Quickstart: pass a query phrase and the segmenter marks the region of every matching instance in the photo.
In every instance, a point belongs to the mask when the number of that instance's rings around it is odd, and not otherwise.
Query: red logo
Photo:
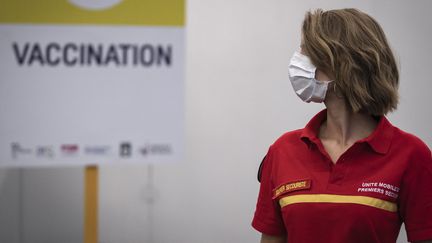
[[[61,151],[66,154],[74,154],[78,152],[78,145],[76,144],[65,144],[61,145]]]

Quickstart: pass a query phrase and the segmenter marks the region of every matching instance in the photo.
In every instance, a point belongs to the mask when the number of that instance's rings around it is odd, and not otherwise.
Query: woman
[[[409,242],[432,242],[432,164],[431,151],[420,139],[393,126],[384,116],[398,106],[398,71],[394,57],[381,28],[375,20],[366,14],[354,9],[337,10],[308,12],[303,22],[301,49],[294,54],[289,67],[290,79],[297,95],[305,102],[324,102],[326,109],[317,114],[303,129],[289,132],[280,137],[270,148],[261,165],[259,176],[261,185],[252,226],[263,234],[261,242],[315,243],[319,242],[338,243],[395,243],[402,223],[405,223]]]

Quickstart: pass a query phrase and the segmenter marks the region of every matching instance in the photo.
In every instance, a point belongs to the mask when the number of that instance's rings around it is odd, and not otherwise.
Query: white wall
[[[186,158],[184,162],[170,165],[119,167],[101,167],[100,172],[100,241],[105,243],[172,242],[180,243],[199,242],[211,243],[230,242],[258,242],[259,234],[250,227],[259,185],[256,179],[257,168],[269,145],[283,132],[301,127],[323,106],[319,104],[304,104],[294,94],[288,80],[287,69],[290,56],[299,44],[299,29],[304,14],[308,9],[320,7],[326,9],[348,7],[356,7],[369,13],[381,23],[401,63],[401,103],[398,111],[390,115],[390,120],[399,127],[416,134],[432,147],[430,96],[432,82],[429,72],[432,63],[430,59],[432,38],[432,17],[429,13],[432,4],[429,0],[407,1],[400,0],[364,1],[330,1],[306,0],[298,1],[276,0],[189,0],[187,8],[186,137]],[[82,235],[82,169],[25,169],[21,178],[16,170],[0,170],[0,242],[19,242],[20,235],[25,243],[59,243],[80,242]],[[404,231],[398,242],[407,242]],[[18,220],[20,207],[23,211],[22,220]],[[20,195],[24,199],[23,204],[18,204]]]

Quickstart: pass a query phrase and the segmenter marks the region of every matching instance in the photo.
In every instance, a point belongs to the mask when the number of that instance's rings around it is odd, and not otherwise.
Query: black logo
[[[33,151],[29,148],[24,148],[18,143],[11,143],[11,148],[12,158],[14,158],[14,159],[18,157],[18,154],[31,154],[32,152]]]
[[[139,150],[141,154],[141,155],[145,156],[152,155],[167,155],[172,154],[172,148],[170,144],[148,144],[146,145],[141,147]]]
[[[110,149],[110,147],[109,146],[101,145],[98,145],[94,146],[86,146],[84,149],[84,150],[86,154],[99,155],[105,155],[109,153]]]
[[[132,145],[128,142],[124,142],[120,144],[120,156],[123,157],[131,157],[132,153]]]
[[[36,148],[36,155],[40,157],[46,157],[50,158],[54,157],[54,151],[52,146],[40,146]]]

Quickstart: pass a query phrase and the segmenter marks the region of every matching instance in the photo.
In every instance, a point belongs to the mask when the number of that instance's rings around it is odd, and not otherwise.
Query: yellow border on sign
[[[92,10],[84,9],[74,5],[67,0],[0,0],[0,23],[7,24],[90,24],[113,25],[135,25],[158,26],[183,26],[185,21],[185,0],[124,0],[118,4],[110,8],[103,10]]]
[[[358,204],[378,208],[386,211],[393,212],[397,212],[397,207],[396,203],[394,203],[380,199],[372,197],[362,196],[348,196],[344,195],[324,194],[303,194],[301,195],[296,195],[283,197],[279,201],[280,206],[284,207],[291,204],[300,203],[345,203]]]

